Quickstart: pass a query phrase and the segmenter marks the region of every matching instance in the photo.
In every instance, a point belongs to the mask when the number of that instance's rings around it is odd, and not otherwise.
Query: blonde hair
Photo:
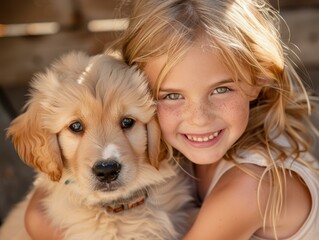
[[[209,41],[211,48],[217,49],[226,66],[233,75],[235,82],[244,81],[253,86],[261,86],[261,91],[257,99],[251,103],[250,117],[248,126],[245,132],[226,154],[225,159],[231,161],[238,155],[239,151],[253,149],[264,155],[269,160],[269,166],[266,170],[270,178],[272,186],[267,207],[264,214],[264,224],[267,218],[272,220],[276,239],[276,221],[279,217],[284,199],[284,192],[285,172],[279,163],[290,157],[305,164],[300,154],[309,151],[312,141],[312,136],[310,132],[314,129],[309,119],[309,113],[311,109],[310,99],[302,81],[293,67],[293,62],[288,58],[290,49],[280,40],[279,24],[281,19],[279,13],[263,0],[166,0],[135,0],[129,8],[130,16],[128,28],[119,39],[118,45],[122,52],[125,61],[130,65],[137,65],[142,69],[149,60],[164,54],[168,55],[168,60],[157,80],[156,88],[154,93],[155,97],[162,81],[171,68],[179,61],[198,38],[203,37]],[[288,148],[283,146],[278,143],[279,136],[285,136],[290,145]],[[173,154],[172,148],[166,143],[166,148],[169,154]]]

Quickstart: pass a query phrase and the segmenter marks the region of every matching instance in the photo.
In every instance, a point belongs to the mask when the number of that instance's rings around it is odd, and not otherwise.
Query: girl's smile
[[[192,161],[199,164],[205,164],[214,163],[221,159],[226,152],[235,143],[245,130],[248,122],[249,114],[249,102],[257,96],[260,90],[250,87],[242,81],[239,87],[233,80],[231,74],[222,62],[216,51],[201,47],[206,42],[200,41],[189,49],[182,61],[173,67],[161,84],[158,97],[158,116],[164,139],[175,148],[181,152]],[[156,80],[167,59],[167,56],[161,56],[148,62],[144,70],[150,82],[152,88],[154,88]]]
[[[197,135],[192,135],[186,134],[184,135],[188,138],[187,139],[193,142],[197,142],[201,143],[210,142],[218,136],[222,132],[220,131],[215,131],[217,132],[207,134]]]
[[[223,130],[222,130],[211,133],[205,134],[184,134],[185,138],[185,144],[189,144],[191,146],[189,147],[200,148],[207,148],[212,147],[216,144],[217,144],[223,133]]]

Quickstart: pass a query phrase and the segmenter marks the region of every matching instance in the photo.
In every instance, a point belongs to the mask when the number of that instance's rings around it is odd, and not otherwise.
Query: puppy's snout
[[[111,182],[116,180],[118,177],[121,170],[121,164],[114,160],[102,160],[97,162],[96,162],[92,168],[92,170],[98,180],[101,182],[111,183]]]

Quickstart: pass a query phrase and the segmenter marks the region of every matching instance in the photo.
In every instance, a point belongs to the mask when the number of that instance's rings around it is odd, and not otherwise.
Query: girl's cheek
[[[180,117],[182,115],[180,114],[182,111],[182,107],[177,104],[169,104],[165,103],[161,102],[163,103],[159,103],[157,107],[158,117],[160,121],[166,119],[171,119]]]

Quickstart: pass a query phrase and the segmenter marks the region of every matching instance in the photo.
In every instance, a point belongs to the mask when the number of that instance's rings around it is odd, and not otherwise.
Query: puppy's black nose
[[[100,182],[105,182],[109,183],[116,180],[118,177],[121,170],[121,164],[114,160],[102,160],[97,162],[96,162],[92,168],[92,170],[96,177]]]

